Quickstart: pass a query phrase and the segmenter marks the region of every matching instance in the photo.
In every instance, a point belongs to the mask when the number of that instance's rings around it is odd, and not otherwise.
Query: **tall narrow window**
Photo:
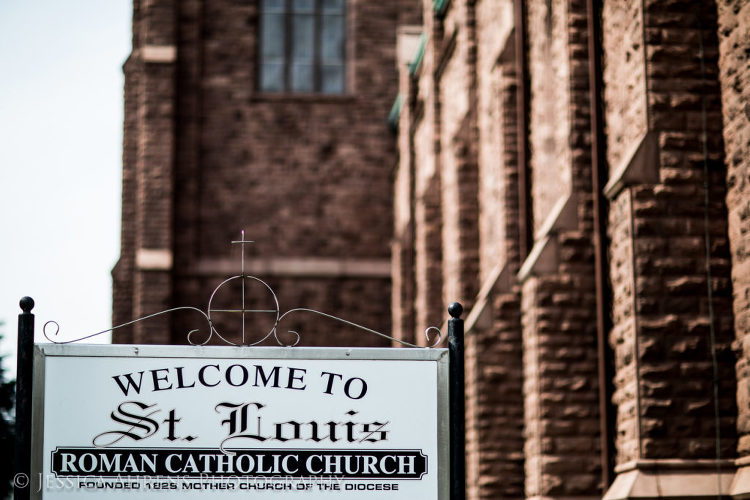
[[[259,81],[261,92],[281,92],[337,94],[345,92],[345,0],[261,0],[260,76]]]

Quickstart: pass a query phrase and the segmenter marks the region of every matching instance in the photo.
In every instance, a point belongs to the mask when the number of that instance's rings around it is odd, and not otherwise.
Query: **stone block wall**
[[[604,84],[606,119],[605,123],[606,139],[607,163],[611,178],[616,176],[634,153],[633,148],[640,144],[648,129],[647,121],[646,90],[646,67],[643,46],[643,13],[640,3],[626,0],[610,0],[602,3],[602,18],[604,65],[602,78]]]
[[[533,96],[530,102],[530,120],[534,122],[529,131],[531,186],[533,205],[532,217],[534,232],[538,232],[551,217],[555,206],[571,193],[571,150],[569,141],[571,88],[570,75],[572,69],[569,59],[571,49],[568,38],[569,22],[567,1],[550,2],[528,1],[526,9],[528,28],[528,54],[530,78],[530,90]]]
[[[470,498],[496,498],[594,496],[601,492],[598,453],[598,397],[591,220],[587,62],[584,2],[555,3],[555,22],[544,22],[544,2],[530,3],[529,12],[542,13],[528,38],[535,40],[534,53],[547,59],[531,66],[532,110],[531,122],[532,160],[536,185],[534,211],[549,220],[538,222],[540,258],[531,256],[524,272],[520,253],[520,179],[518,159],[527,137],[519,137],[518,94],[513,2],[452,2],[428,19],[427,1],[424,25],[428,38],[422,63],[414,79],[416,113],[401,117],[399,135],[408,129],[415,150],[400,149],[401,158],[412,158],[416,182],[415,203],[416,315],[421,313],[426,263],[441,264],[443,301],[459,299],[473,308],[467,319],[467,399],[468,493]],[[429,261],[424,236],[437,229],[422,217],[431,209],[442,219],[440,260]],[[439,180],[440,202],[427,203],[423,194],[427,179]],[[560,95],[548,95],[550,77],[561,79]],[[551,144],[558,144],[566,155],[553,148],[543,155]],[[563,116],[562,124],[550,120],[550,116]],[[550,60],[557,69],[549,75]]]
[[[690,2],[648,3],[639,13],[615,2],[605,13],[605,58],[613,64],[605,64],[605,80],[615,82],[623,77],[619,61],[637,65],[629,70],[640,79],[630,86],[611,85],[606,90],[609,164],[613,167],[608,194],[612,201],[610,213],[611,270],[614,298],[614,327],[611,337],[617,368],[615,399],[618,409],[617,458],[618,464],[647,459],[732,457],[735,446],[732,359],[730,348],[732,335],[731,286],[728,277],[730,266],[726,228],[717,61],[715,4]],[[721,449],[716,450],[716,409],[720,412]],[[714,388],[714,362],[711,353],[716,352],[717,383]],[[621,31],[620,26],[636,19],[631,30]],[[714,400],[714,389],[718,390],[719,401]]]
[[[521,344],[519,291],[515,288],[503,293],[501,286],[488,297],[483,298],[483,318],[471,323],[471,334],[466,338],[467,412],[467,498],[476,499],[507,498],[523,498],[524,486],[523,466],[524,462],[523,439],[524,404],[522,390]]]
[[[515,37],[512,2],[478,2],[475,7],[476,64],[475,71],[476,88],[474,102],[477,137],[478,182],[475,195],[478,199],[478,236],[479,268],[475,277],[479,288],[472,312],[467,320],[470,334],[467,338],[467,365],[472,371],[472,384],[467,390],[470,404],[468,413],[470,453],[472,467],[469,471],[469,497],[476,499],[505,498],[522,498],[524,494],[523,445],[524,411],[520,287],[512,280],[520,265],[519,242],[518,141],[518,121],[517,110],[518,86],[515,59]]]
[[[617,81],[623,70],[614,63],[623,59],[637,78],[632,86],[613,85],[606,90],[610,179],[606,192],[610,200],[611,276],[613,285],[614,323],[610,341],[614,349],[617,369],[614,399],[618,409],[617,460],[621,480],[614,484],[610,499],[626,495],[621,488],[626,482],[648,482],[652,464],[667,464],[676,457],[682,461],[679,469],[665,467],[665,476],[693,475],[694,491],[715,492],[715,485],[699,485],[701,475],[712,473],[731,479],[736,446],[733,357],[730,347],[733,336],[729,253],[721,131],[721,115],[717,60],[716,5],[711,2],[672,2],[648,2],[636,7],[616,4],[604,13],[605,59],[614,62],[604,65],[605,81]],[[637,20],[626,33],[617,30],[629,17]],[[715,460],[713,473],[703,459]]]
[[[418,113],[400,122],[414,140],[412,153],[402,144],[399,155],[411,155],[416,179],[439,179],[440,201],[426,206],[419,194],[413,198],[415,215],[431,208],[442,223],[440,260],[420,252],[419,236],[437,228],[418,216],[414,220],[417,289],[428,265],[442,266],[443,301],[459,296],[471,306],[467,318],[467,397],[468,493],[471,498],[631,498],[652,490],[663,496],[732,495],[743,499],[750,490],[750,458],[745,440],[750,419],[744,335],[747,273],[743,266],[745,230],[744,154],[747,144],[747,32],[750,9],[747,1],[702,2],[682,0],[636,2],[631,0],[478,2],[447,2],[443,11],[424,19],[427,61],[413,80]],[[594,233],[607,229],[608,283],[594,283]],[[602,82],[603,141],[592,142],[592,88]],[[601,153],[609,180],[602,192],[592,193],[592,168]],[[589,52],[588,27],[598,24],[603,35],[599,63]],[[612,393],[598,389],[607,371],[607,359],[599,359],[598,349],[613,358]],[[593,202],[604,203],[608,200],[606,228],[594,227]],[[478,201],[461,216],[458,192],[473,193]],[[611,327],[597,333],[596,310],[601,307],[610,315]],[[469,245],[476,244],[476,266],[462,275]],[[474,274],[476,296],[465,299],[467,276]],[[614,468],[615,484],[604,484],[601,466]],[[457,172],[467,165],[471,174],[463,192]],[[533,248],[526,250],[524,227],[533,227]],[[460,230],[477,237],[461,247]],[[615,457],[604,456],[604,443],[614,446]],[[613,405],[612,421],[599,413]],[[594,63],[601,65],[601,75],[588,73]],[[515,52],[510,39],[526,40]],[[414,301],[417,317],[425,302]],[[499,421],[509,433],[494,432]],[[606,345],[597,345],[600,332]]]
[[[399,119],[400,169],[409,161],[413,172],[414,191],[410,194],[405,185],[407,173],[398,170],[395,188],[397,208],[412,204],[414,217],[414,304],[399,303],[405,296],[394,297],[394,310],[403,311],[413,307],[416,319],[415,337],[421,338],[426,311],[442,312],[447,302],[458,300],[469,306],[481,301],[481,318],[473,318],[476,325],[466,339],[467,358],[467,472],[468,492],[470,499],[517,498],[523,497],[523,405],[521,359],[520,290],[506,278],[518,271],[518,181],[516,123],[516,77],[513,57],[512,2],[454,2],[442,5],[424,2],[423,48],[414,52],[420,63],[410,77],[408,97]],[[392,259],[404,271],[404,251]],[[408,247],[398,232],[395,246],[401,249]],[[492,46],[479,51],[479,40]],[[480,125],[494,123],[491,130]]]
[[[432,35],[437,64],[434,76],[439,102],[439,134],[443,221],[442,232],[443,258],[443,302],[460,301],[468,307],[477,293],[478,253],[477,201],[478,179],[477,163],[476,80],[475,14],[473,5],[461,0],[454,0],[440,19],[441,29],[434,31]]]
[[[476,117],[478,132],[478,174],[479,272],[477,278],[480,288],[471,315],[467,319],[470,333],[467,339],[467,368],[468,420],[467,441],[469,445],[468,494],[471,499],[524,498],[524,412],[520,288],[511,277],[517,273],[520,263],[519,245],[518,138],[518,121],[517,112],[518,86],[515,59],[515,32],[513,28],[513,7],[511,2],[478,2],[475,9],[477,58],[476,75]]]
[[[748,237],[750,199],[747,188],[748,173],[750,165],[750,66],[747,61],[750,50],[750,1],[718,1],[719,79],[721,88],[724,148],[726,169],[728,228],[732,265],[732,272],[735,348],[737,359],[736,367],[738,418],[737,422],[738,440],[738,454],[741,459],[750,456],[750,371],[747,366],[750,355],[750,343],[746,340],[750,327],[749,305],[750,289],[750,275],[748,243]]]
[[[601,483],[595,301],[591,191],[591,159],[586,2],[571,0],[564,2],[530,1],[527,5],[530,87],[530,161],[535,238],[534,246],[523,264],[519,277],[523,284],[522,302],[524,353],[526,492],[526,497],[597,497],[603,492]]]
[[[573,274],[562,274],[527,278],[523,285],[523,345],[525,413],[525,492],[527,498],[598,497],[601,493],[600,486],[597,391],[596,378],[591,375],[596,372],[595,336],[591,330],[590,310],[593,294],[583,295],[580,290],[591,283],[582,283]]]
[[[392,297],[393,337],[414,344],[422,340],[415,328],[416,322],[414,306],[416,295],[415,256],[415,188],[414,137],[412,133],[412,124],[416,101],[416,86],[412,75],[411,64],[420,46],[422,33],[422,25],[402,25],[398,32],[397,45],[397,70],[399,78],[399,92],[392,109],[391,124],[396,130],[399,151],[408,151],[408,154],[399,155],[394,174],[394,236],[391,250],[392,266]]]
[[[439,160],[439,103],[435,82],[430,76],[436,66],[436,56],[433,43],[427,43],[434,32],[435,20],[432,6],[425,2],[423,6],[423,40],[414,55],[413,64],[415,78],[414,91],[409,93],[413,119],[408,125],[408,129],[413,138],[414,182],[414,263],[415,290],[414,313],[417,339],[421,339],[421,332],[435,323],[432,318],[444,316],[445,306],[443,301],[442,196],[442,181]]]

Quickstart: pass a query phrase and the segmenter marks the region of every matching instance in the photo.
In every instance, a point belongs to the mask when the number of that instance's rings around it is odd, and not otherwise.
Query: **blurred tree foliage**
[[[11,498],[12,484],[11,482],[14,471],[13,463],[15,443],[13,430],[14,426],[15,388],[15,381],[10,380],[6,380],[7,376],[5,368],[3,366],[4,356],[0,356],[0,451],[0,494],[0,498]],[[0,338],[2,338],[2,331],[5,324],[0,320]]]

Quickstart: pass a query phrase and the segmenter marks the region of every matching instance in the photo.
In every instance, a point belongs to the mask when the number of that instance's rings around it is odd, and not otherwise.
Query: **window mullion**
[[[314,89],[316,92],[320,92],[322,88],[322,62],[321,58],[322,44],[322,21],[323,17],[322,10],[322,4],[323,0],[315,0],[314,11],[314,42],[313,65]]]
[[[293,33],[293,23],[292,0],[285,0],[284,5],[284,62],[284,91],[288,92],[292,90],[291,78]]]

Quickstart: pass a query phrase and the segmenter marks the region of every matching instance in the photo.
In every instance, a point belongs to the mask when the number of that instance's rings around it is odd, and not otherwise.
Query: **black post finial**
[[[32,309],[33,309],[35,305],[34,301],[31,297],[27,296],[23,296],[25,297],[21,298],[19,304],[24,313],[30,313]]]
[[[462,305],[458,302],[454,302],[449,305],[448,310],[448,311],[452,318],[454,318],[459,319],[462,313],[463,313],[463,309]]]

